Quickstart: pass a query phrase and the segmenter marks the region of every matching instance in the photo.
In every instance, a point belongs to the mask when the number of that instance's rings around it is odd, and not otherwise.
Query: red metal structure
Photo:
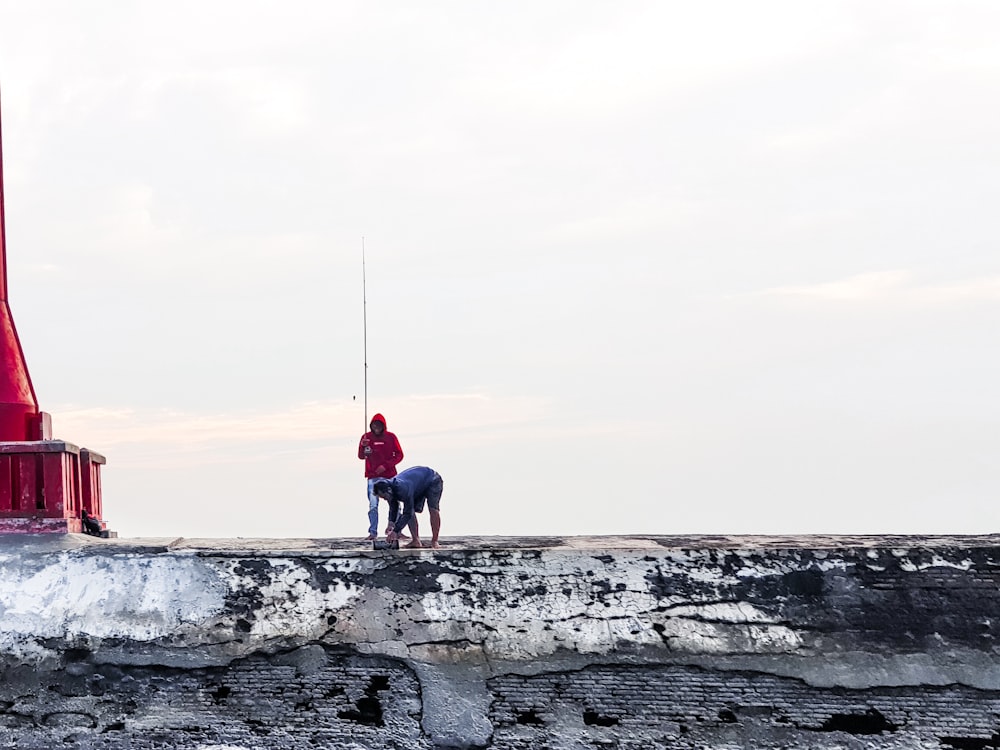
[[[2,127],[0,124],[0,533],[80,533],[83,529],[82,512],[98,519],[103,518],[99,467],[106,462],[104,456],[63,441],[52,440],[50,416],[40,411],[8,302],[3,172]]]
[[[38,429],[40,425],[38,404],[8,303],[3,173],[2,123],[0,122],[0,441],[38,440],[43,438]]]

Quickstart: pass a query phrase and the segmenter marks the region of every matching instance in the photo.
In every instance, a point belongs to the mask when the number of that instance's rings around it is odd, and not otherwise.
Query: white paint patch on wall
[[[792,653],[802,645],[802,638],[794,631],[781,625],[738,625],[726,623],[710,622],[685,618],[670,618],[664,622],[663,637],[674,651],[696,654],[761,654]]]
[[[119,637],[145,641],[172,634],[216,616],[223,611],[227,584],[210,565],[193,555],[77,555],[62,553],[45,557],[43,565],[34,565],[21,555],[0,555],[0,649],[6,651],[24,636],[36,639],[87,636],[101,638]]]
[[[364,590],[358,586],[349,587],[331,578],[324,590],[316,585],[309,568],[296,560],[271,557],[267,583],[256,583],[262,602],[250,630],[252,636],[267,638],[281,637],[291,633],[301,636],[319,637],[329,628],[325,614],[348,607]],[[372,567],[369,561],[340,559],[336,565],[336,572],[342,576],[367,573]],[[240,561],[233,561],[226,567],[234,583],[239,580]],[[332,563],[318,565],[321,570],[333,573]]]
[[[565,648],[587,654],[603,653],[628,645],[635,647],[662,646],[665,641],[676,650],[692,653],[789,653],[803,645],[800,636],[748,602],[718,602],[721,590],[739,578],[779,576],[796,569],[792,560],[763,561],[735,553],[740,558],[728,574],[704,552],[671,553],[655,561],[622,554],[614,557],[544,552],[542,561],[522,560],[522,574],[510,575],[509,560],[502,565],[481,564],[467,578],[444,572],[436,579],[440,589],[417,598],[397,626],[403,634],[410,630],[407,619],[418,620],[429,639],[444,641],[480,637],[485,653],[492,657],[519,660],[541,658]],[[673,580],[692,580],[713,584],[701,591],[707,602],[692,601],[690,591],[660,598],[650,590],[650,565],[657,575]],[[817,563],[825,569],[843,566],[843,561]],[[673,601],[678,605],[664,610],[664,603]],[[533,570],[545,571],[535,576]]]

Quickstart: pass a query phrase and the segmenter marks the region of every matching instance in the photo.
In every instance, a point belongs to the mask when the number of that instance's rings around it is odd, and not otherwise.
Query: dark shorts
[[[430,509],[436,510],[440,510],[440,501],[443,491],[443,480],[439,475],[431,484],[427,491],[426,495],[415,500],[414,505],[414,512],[419,513],[423,511],[425,502]]]

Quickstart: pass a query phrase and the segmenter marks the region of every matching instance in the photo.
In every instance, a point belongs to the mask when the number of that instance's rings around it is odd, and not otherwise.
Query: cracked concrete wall
[[[3,538],[0,545],[0,747],[267,748],[335,747],[480,748],[780,747],[785,748],[1000,748],[1000,662],[996,647],[1000,621],[1000,538],[723,538],[468,539],[442,550],[372,552],[342,540],[96,540],[72,536],[59,539]]]

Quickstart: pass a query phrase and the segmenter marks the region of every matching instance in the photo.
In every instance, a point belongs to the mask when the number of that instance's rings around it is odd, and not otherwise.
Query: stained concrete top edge
[[[604,552],[610,551],[717,550],[832,550],[858,548],[865,549],[963,549],[1000,547],[1000,534],[966,535],[848,535],[826,534],[776,535],[635,535],[581,536],[471,536],[442,538],[442,549],[374,551],[370,542],[354,538],[210,538],[157,537],[101,539],[80,534],[0,534],[0,551],[22,550],[28,552],[86,549],[94,552],[131,553],[186,552],[191,554],[233,556],[291,554],[317,555],[404,554],[516,550],[566,550]]]

